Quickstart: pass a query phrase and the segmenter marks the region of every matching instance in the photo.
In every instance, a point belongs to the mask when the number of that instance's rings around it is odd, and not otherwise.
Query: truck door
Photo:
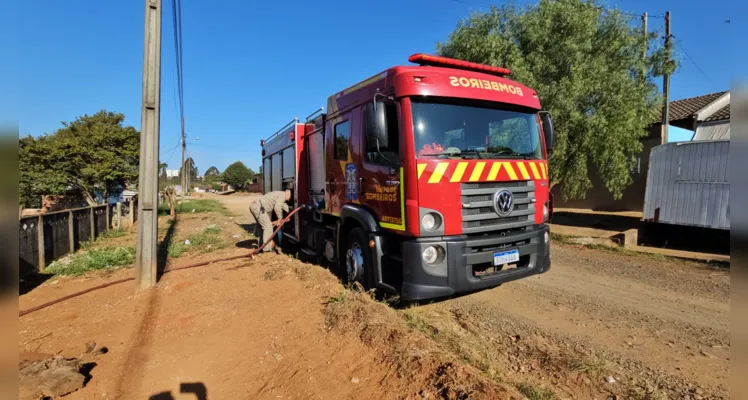
[[[358,179],[357,168],[353,161],[353,156],[352,152],[354,148],[352,144],[355,135],[351,135],[355,125],[353,120],[354,114],[350,112],[329,119],[327,123],[326,136],[326,192],[325,197],[326,211],[335,215],[339,214],[342,206],[349,202],[358,201]]]
[[[377,219],[383,228],[401,231],[405,230],[404,215],[404,200],[403,185],[400,164],[398,121],[398,113],[397,104],[391,101],[378,101],[376,111],[373,101],[362,107],[363,123],[363,138],[361,142],[361,166],[360,170],[361,202],[374,212]],[[385,129],[378,135],[374,132],[378,129]]]

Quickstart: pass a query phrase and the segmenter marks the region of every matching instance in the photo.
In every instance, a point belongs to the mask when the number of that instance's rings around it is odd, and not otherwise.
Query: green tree
[[[182,178],[183,174],[183,168],[185,165],[190,171],[190,179],[192,183],[196,182],[199,172],[194,161],[191,157],[190,157],[185,160],[184,166],[180,167],[179,174],[180,179]]]
[[[210,184],[220,179],[220,172],[217,167],[213,166],[211,166],[205,171],[203,179],[206,184]]]
[[[665,51],[657,40],[657,32],[644,37],[640,28],[631,24],[629,17],[615,9],[608,9],[598,1],[566,0],[562,1],[542,0],[537,4],[521,8],[512,6],[494,7],[484,13],[475,13],[459,23],[445,42],[436,44],[439,55],[498,66],[506,66],[512,70],[512,78],[536,90],[544,108],[553,114],[556,136],[556,148],[550,159],[551,185],[561,184],[563,198],[583,198],[591,187],[588,168],[597,170],[607,189],[618,199],[631,181],[630,167],[642,149],[639,139],[644,136],[654,110],[658,109],[660,97],[653,79],[666,69],[675,70],[674,62],[664,65]]]
[[[245,190],[247,183],[254,175],[251,170],[246,167],[241,161],[237,161],[226,168],[222,175],[222,180],[237,190]]]
[[[38,137],[27,136],[19,140],[19,162],[20,170],[19,183],[22,203],[28,206],[34,205],[42,195],[55,195],[76,194],[81,196],[90,204],[96,204],[96,195],[101,194],[106,199],[110,192],[137,182],[139,161],[139,132],[132,127],[123,125],[125,115],[102,110],[93,115],[84,115],[69,123],[63,122],[63,127],[52,134]]]
[[[168,164],[164,163],[159,163],[159,167],[158,165],[159,171],[159,179],[164,180],[168,179],[167,178],[167,172]]]

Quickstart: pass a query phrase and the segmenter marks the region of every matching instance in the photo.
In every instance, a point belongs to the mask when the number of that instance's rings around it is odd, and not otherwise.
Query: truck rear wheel
[[[374,282],[373,259],[370,248],[368,245],[368,236],[362,228],[355,228],[350,231],[348,239],[348,243],[345,254],[345,272],[348,283],[359,282],[368,290],[374,288]]]

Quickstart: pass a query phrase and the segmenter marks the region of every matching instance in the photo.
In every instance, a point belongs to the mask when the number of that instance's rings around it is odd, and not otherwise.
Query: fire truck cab
[[[548,155],[553,146],[553,124],[549,114],[542,111],[536,91],[506,78],[508,69],[416,53],[408,59],[418,65],[393,67],[329,97],[325,114],[320,110],[301,121],[296,119],[261,143],[263,159],[263,192],[291,189],[293,206],[304,206],[283,228],[283,238],[298,243],[306,254],[323,256],[337,264],[349,281],[359,281],[366,287],[397,293],[406,300],[437,298],[495,287],[502,283],[550,270],[549,231],[547,222],[550,217]]]

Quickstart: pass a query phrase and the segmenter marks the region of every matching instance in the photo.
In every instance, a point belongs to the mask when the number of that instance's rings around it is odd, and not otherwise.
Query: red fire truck
[[[304,207],[283,226],[283,239],[300,244],[304,253],[326,258],[337,265],[349,281],[395,293],[408,300],[438,298],[495,287],[502,283],[549,271],[550,263],[548,218],[550,213],[547,157],[553,146],[552,116],[542,110],[536,91],[506,78],[508,69],[417,53],[408,59],[417,66],[395,66],[329,97],[325,114],[322,108],[302,121],[295,119],[261,143],[263,160],[263,192],[292,189],[292,205]]]

